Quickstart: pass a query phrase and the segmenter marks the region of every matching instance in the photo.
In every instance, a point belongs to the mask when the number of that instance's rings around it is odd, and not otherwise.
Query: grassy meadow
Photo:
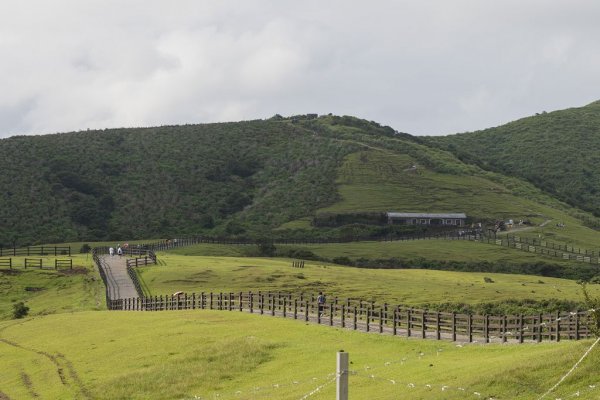
[[[431,212],[464,212],[475,221],[481,220],[488,221],[498,219],[528,220],[532,224],[526,230],[520,231],[519,235],[545,239],[595,250],[600,240],[600,232],[586,227],[575,216],[575,212],[564,204],[540,192],[529,184],[475,169],[456,173],[440,172],[421,164],[418,159],[407,154],[406,150],[368,147],[364,150],[347,155],[338,170],[336,183],[340,199],[329,206],[319,209],[316,213],[344,213],[374,211]],[[310,218],[301,218],[282,225],[279,229],[311,228]],[[556,227],[558,223],[564,224],[564,227]]]
[[[335,355],[341,348],[351,355],[350,395],[358,399],[462,399],[466,398],[535,399],[555,384],[590,346],[591,341],[512,345],[460,344],[367,334],[309,324],[303,322],[242,313],[193,310],[189,311],[152,313],[116,312],[88,312],[52,315],[13,322],[0,322],[0,356],[4,367],[0,379],[0,391],[4,398],[103,399],[300,399],[319,388],[310,398],[329,399],[335,396]],[[560,385],[551,398],[567,398],[579,392],[579,399],[595,399],[600,395],[600,380],[596,372],[600,351],[597,347],[571,376]]]
[[[0,269],[0,320],[11,318],[14,304],[18,302],[23,302],[30,308],[29,315],[40,315],[87,310],[97,310],[105,308],[105,288],[96,269],[93,265],[91,256],[79,255],[73,257],[73,270],[66,269],[25,269],[21,267],[11,269]],[[54,257],[43,257],[43,265],[54,265]],[[13,265],[22,266],[24,257],[13,257]]]
[[[169,253],[159,253],[161,265],[138,268],[138,274],[146,295],[166,295],[177,291],[192,292],[206,292],[275,291],[317,293],[320,289],[332,297],[372,300],[382,303],[410,305],[429,303],[457,302],[472,303],[498,302],[511,299],[526,299],[541,300],[555,298],[577,301],[583,301],[580,286],[571,280],[524,275],[508,274],[473,273],[410,269],[383,270],[379,269],[361,269],[323,263],[307,261],[303,269],[291,268],[291,260],[270,258],[186,256]],[[592,293],[600,294],[600,285],[590,285]],[[485,277],[492,279],[492,283],[485,283]]]
[[[488,262],[510,264],[522,264],[543,262],[567,266],[575,263],[558,258],[523,251],[491,244],[467,241],[436,239],[434,240],[399,241],[386,242],[372,241],[341,243],[294,245],[285,245],[277,244],[276,248],[283,254],[292,250],[307,250],[320,257],[331,259],[338,257],[347,257],[354,260],[362,258],[371,259],[387,259],[394,258],[405,260],[410,264],[410,260],[454,261],[459,262],[470,262],[474,263],[483,261]],[[257,255],[256,246],[250,245],[235,245],[199,244],[192,246],[170,250],[168,254],[175,254],[191,256],[207,256],[240,257]]]

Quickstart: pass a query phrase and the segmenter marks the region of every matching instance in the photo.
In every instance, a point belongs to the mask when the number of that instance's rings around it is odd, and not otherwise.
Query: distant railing
[[[0,259],[0,269],[5,268],[13,269],[16,268],[22,268],[53,269],[57,270],[60,268],[66,268],[73,269],[73,259],[56,259],[50,264],[48,259],[34,258],[26,258],[15,260],[11,258],[4,258]]]
[[[484,342],[524,342],[559,341],[565,339],[577,340],[593,336],[589,327],[592,322],[591,313],[578,311],[531,315],[505,315],[499,316],[450,313],[418,309],[401,306],[377,305],[375,303],[348,299],[342,301],[336,298],[325,304],[319,304],[314,295],[307,296],[278,293],[245,292],[233,293],[203,293],[197,294],[179,293],[174,295],[142,297],[114,300],[109,301],[109,310],[156,311],[202,309],[247,312],[296,319],[356,330],[430,339],[472,342],[478,337]]]
[[[55,255],[53,256],[64,255],[71,256],[71,248],[68,246],[30,246],[26,247],[16,248],[18,247],[6,248],[0,247],[0,257],[9,256],[38,256]]]
[[[373,239],[369,241],[405,241],[428,240],[464,240],[503,246],[523,251],[561,259],[592,264],[600,264],[600,251],[595,251],[578,248],[569,245],[506,234],[506,235],[485,234],[481,230],[465,229],[435,233],[426,233]],[[197,244],[243,245],[256,245],[263,242],[257,240],[243,239],[234,239],[207,237],[194,237],[192,238],[185,238],[140,245],[141,249],[165,250]],[[358,238],[336,239],[276,239],[270,241],[271,243],[287,245],[348,243],[365,240]]]

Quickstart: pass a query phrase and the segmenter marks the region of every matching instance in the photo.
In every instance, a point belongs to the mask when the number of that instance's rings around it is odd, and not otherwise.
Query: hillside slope
[[[504,218],[527,219],[537,224],[549,219],[567,220],[570,226],[580,226],[577,219],[585,216],[524,181],[464,163],[450,152],[421,143],[418,139],[372,122],[350,117],[324,116],[297,116],[233,123],[90,131],[0,140],[0,184],[5,190],[0,193],[0,245],[97,240],[118,240],[200,234],[266,236],[279,227],[278,236],[289,228],[301,228],[300,235],[315,234],[309,221],[318,213],[346,213],[372,211],[465,212],[474,220],[491,221]]]
[[[0,141],[0,187],[7,188],[0,193],[0,240],[1,244],[82,240],[153,237],[196,233],[219,226],[224,234],[240,234],[245,228],[231,217],[243,211],[256,227],[278,224],[309,213],[312,209],[332,202],[336,196],[334,184],[336,168],[344,156],[352,151],[353,145],[336,143],[288,122],[268,121],[254,121],[238,123],[180,126],[140,129],[124,129],[70,133],[32,137],[15,137]]]
[[[479,165],[483,168],[523,178],[540,188],[562,200],[600,216],[600,171],[597,166],[600,162],[600,100],[584,107],[539,114],[512,122],[505,125],[480,131],[442,137],[421,138],[426,143],[436,145],[454,153],[463,161]]]

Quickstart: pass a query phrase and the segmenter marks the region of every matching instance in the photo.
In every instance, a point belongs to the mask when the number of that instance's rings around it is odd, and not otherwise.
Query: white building
[[[387,214],[388,224],[419,225],[448,226],[464,226],[467,216],[463,213],[410,213],[388,212]]]

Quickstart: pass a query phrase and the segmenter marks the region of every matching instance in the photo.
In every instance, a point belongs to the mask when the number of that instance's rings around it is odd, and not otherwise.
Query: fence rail
[[[204,309],[246,312],[297,319],[356,330],[430,339],[472,342],[478,339],[488,342],[524,342],[559,341],[563,339],[577,340],[593,336],[589,327],[593,323],[591,313],[580,311],[532,315],[506,315],[498,316],[449,313],[395,306],[383,305],[357,300],[335,300],[320,306],[317,302],[315,296],[295,296],[291,294],[251,292],[227,293],[201,293],[167,295],[122,299],[108,301],[109,309],[114,310],[154,311]]]
[[[100,275],[105,287],[105,301],[108,308],[111,309],[111,305],[110,288],[109,284],[104,268],[98,255],[97,249],[95,247],[92,251],[92,257],[95,264],[98,269]]]
[[[18,247],[6,248],[0,247],[0,257],[11,256],[39,256],[52,255],[56,256],[61,255],[66,255],[71,256],[71,248],[68,246],[34,246],[30,247],[16,248]]]
[[[53,269],[57,270],[60,268],[73,268],[73,263],[72,259],[55,259],[53,263],[44,265],[44,261],[45,262],[49,261],[47,259],[35,258],[24,258],[18,261],[22,261],[20,264],[11,258],[4,258],[0,260],[0,268],[7,268],[11,269],[18,268],[22,268]]]

